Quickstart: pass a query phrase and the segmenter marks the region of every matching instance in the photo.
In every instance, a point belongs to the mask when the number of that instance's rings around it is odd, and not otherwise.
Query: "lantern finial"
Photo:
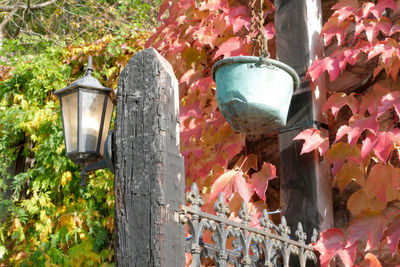
[[[88,61],[86,71],[85,76],[91,76],[92,72],[93,72],[92,63],[92,58],[90,54],[88,57]]]

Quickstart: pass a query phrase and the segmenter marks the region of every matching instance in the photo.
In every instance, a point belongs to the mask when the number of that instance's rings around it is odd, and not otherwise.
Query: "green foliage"
[[[143,29],[150,30],[156,23],[156,12],[161,0],[150,1],[132,0],[121,0],[117,1],[103,0],[74,0],[56,1],[52,3],[46,0],[41,0],[31,3],[31,8],[25,9],[24,3],[13,0],[4,0],[0,2],[0,25],[3,21],[7,21],[0,28],[0,36],[2,34],[9,39],[31,36],[38,36],[41,38],[49,37],[54,41],[61,42],[66,39],[71,40],[81,39],[93,41],[98,39],[107,34],[121,34],[125,35],[133,30]],[[23,42],[22,45],[26,46],[26,49],[30,49],[28,44],[35,46],[35,43]],[[7,10],[8,6],[17,11],[13,14]]]
[[[65,86],[82,75],[86,59],[89,54],[94,55],[95,74],[102,84],[114,87],[120,71],[135,51],[141,49],[147,34],[140,31],[125,35],[106,35],[89,45],[82,41],[69,45],[59,45],[45,38],[23,38],[5,41],[0,57],[12,54],[3,65],[8,71],[0,74],[0,223],[0,261],[8,266],[76,266],[83,263],[87,266],[107,266],[113,264],[114,199],[113,176],[108,170],[100,170],[89,174],[88,186],[83,189],[80,185],[80,169],[65,156],[65,151],[59,102],[52,92]],[[38,40],[36,48],[26,49],[24,42],[28,40]],[[18,172],[14,173],[16,161]]]

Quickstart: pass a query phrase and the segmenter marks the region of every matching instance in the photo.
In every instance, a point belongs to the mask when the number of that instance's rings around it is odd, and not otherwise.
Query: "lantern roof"
[[[113,89],[111,88],[105,87],[95,78],[91,75],[93,71],[92,64],[92,59],[90,55],[88,59],[88,64],[86,70],[85,76],[75,81],[68,86],[62,89],[60,89],[54,92],[55,95],[59,97],[69,92],[74,90],[76,88],[83,88],[102,91],[109,92],[110,92],[110,97],[115,104],[115,94]]]

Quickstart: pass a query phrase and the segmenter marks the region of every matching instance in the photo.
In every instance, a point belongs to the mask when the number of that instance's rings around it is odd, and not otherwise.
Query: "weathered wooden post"
[[[304,129],[315,127],[323,131],[327,131],[320,126],[325,122],[321,112],[322,104],[326,97],[326,92],[323,84],[319,84],[316,90],[312,91],[309,79],[305,78],[306,72],[312,61],[323,54],[323,46],[319,37],[322,26],[321,0],[275,0],[276,9],[275,16],[277,47],[277,55],[279,60],[289,65],[296,70],[300,77],[301,85],[295,92],[292,100],[286,128],[281,130],[279,136],[281,171],[281,187],[282,211],[286,218],[291,229],[295,229],[298,221],[302,222],[309,241],[314,227],[320,231],[333,226],[332,198],[329,171],[329,166],[326,161],[319,157],[318,152],[304,154],[300,156],[302,141],[293,141],[294,137]]]
[[[174,213],[179,210],[179,205],[184,204],[184,174],[183,160],[179,151],[179,129],[178,125],[179,117],[178,85],[171,66],[155,49],[151,48],[135,54],[121,74],[119,79],[117,97],[117,114],[115,122],[115,207],[116,261],[118,266],[184,266],[184,226],[174,221]]]

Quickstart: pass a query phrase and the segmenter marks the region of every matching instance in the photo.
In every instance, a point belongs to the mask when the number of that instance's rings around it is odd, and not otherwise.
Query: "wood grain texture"
[[[294,93],[290,108],[286,127],[310,123],[310,127],[279,133],[279,139],[280,155],[282,212],[286,217],[293,233],[298,221],[301,221],[309,239],[311,237],[313,228],[321,231],[333,226],[332,197],[330,182],[329,165],[319,155],[317,151],[301,155],[300,153],[303,141],[293,141],[294,137],[304,129],[313,127],[313,121],[325,122],[321,112],[322,104],[326,98],[324,81],[320,82],[313,91],[309,80],[305,78],[306,72],[312,61],[322,55],[323,49],[319,35],[322,21],[321,14],[321,4],[319,0],[275,0],[276,10],[275,17],[277,48],[277,53],[279,60],[287,64],[296,70],[300,77],[301,85]]]
[[[117,101],[117,112],[115,124],[115,164],[116,168],[115,177],[115,240],[115,254],[117,266],[184,266],[184,226],[174,221],[174,214],[184,202],[184,177],[183,160],[179,151],[179,126],[178,85],[171,66],[155,49],[151,48],[135,54],[126,67],[121,73],[118,84]]]

